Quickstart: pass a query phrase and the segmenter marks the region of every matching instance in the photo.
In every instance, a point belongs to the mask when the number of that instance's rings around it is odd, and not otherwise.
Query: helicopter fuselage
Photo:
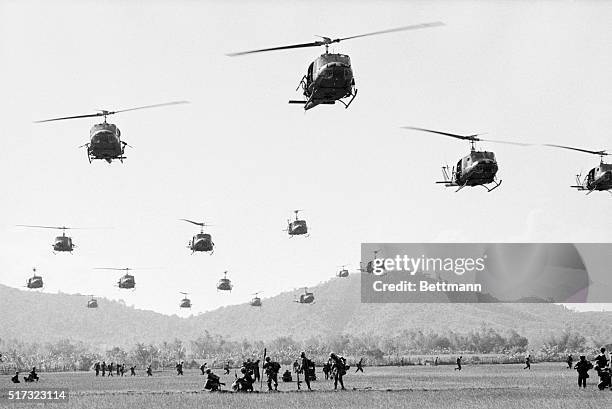
[[[125,143],[122,142],[120,138],[121,132],[116,126],[116,125],[105,122],[103,123],[94,125],[90,131],[90,142],[86,145],[87,149],[88,157],[90,161],[98,159],[106,160],[110,164],[114,159],[118,159],[121,161],[125,158],[124,155]]]
[[[135,287],[135,279],[133,275],[126,274],[118,280],[118,287],[122,289],[134,289]]]
[[[202,233],[198,233],[193,237],[188,246],[193,252],[212,252],[214,248],[214,244],[210,234]]]
[[[70,237],[63,235],[55,238],[55,241],[53,245],[53,251],[56,252],[72,252],[75,246],[74,245],[72,241],[71,237]]]
[[[191,308],[191,303],[190,299],[186,298],[185,297],[182,301],[181,299],[180,308]]]
[[[38,276],[34,275],[34,276],[28,279],[26,286],[30,289],[38,289],[43,287],[43,280],[41,276]]]
[[[261,299],[259,297],[255,297],[251,300],[250,304],[251,306],[256,307],[261,307],[262,305]]]
[[[457,167],[455,173],[454,182],[460,186],[476,186],[494,183],[498,169],[498,165],[493,152],[481,151],[475,151],[475,150],[463,158],[457,163]]]
[[[309,304],[313,302],[314,302],[314,294],[312,293],[304,293],[306,294],[301,294],[299,299],[299,303],[304,304]]]
[[[87,304],[87,308],[98,308],[98,304],[96,299],[90,299]]]
[[[612,189],[612,164],[609,164],[601,162],[599,166],[596,168],[591,169],[582,182],[581,185],[584,190],[595,191],[593,190],[602,191],[607,191]]]
[[[337,101],[341,101],[348,108],[352,100],[345,104],[342,99],[350,97],[355,97],[356,93],[355,82],[349,56],[341,54],[326,53],[323,54],[310,64],[308,70],[301,83],[302,88],[306,101],[289,101],[293,103],[304,103],[304,109],[308,110],[320,104],[333,104]]]
[[[290,221],[288,224],[288,228],[287,230],[289,235],[293,236],[296,235],[304,235],[308,233],[308,230],[307,225],[305,220],[293,220],[295,221]]]

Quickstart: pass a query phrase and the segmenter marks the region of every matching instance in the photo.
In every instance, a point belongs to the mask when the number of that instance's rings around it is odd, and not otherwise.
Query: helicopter
[[[262,302],[260,297],[258,297],[258,294],[262,292],[257,292],[255,293],[251,294],[255,296],[253,298],[250,302],[250,306],[255,307],[262,307]]]
[[[347,267],[344,265],[341,266],[341,268],[336,275],[337,277],[342,278],[347,278],[349,275],[349,270],[345,268]]]
[[[501,143],[523,146],[527,146],[528,144],[495,140],[491,140],[479,138],[481,134],[465,135],[461,135],[414,127],[402,127],[406,129],[414,130],[438,134],[469,141],[471,148],[470,153],[458,161],[456,167],[450,169],[448,165],[442,167],[442,171],[444,180],[435,183],[443,184],[447,187],[458,187],[457,192],[468,186],[472,187],[477,186],[482,186],[489,192],[493,191],[501,185],[502,181],[497,179],[498,165],[494,152],[476,150],[475,143],[481,141]],[[488,187],[489,183],[494,186]]]
[[[227,271],[224,272],[224,277],[220,279],[218,283],[217,284],[217,290],[224,291],[231,291],[233,287],[231,280],[227,278]]]
[[[71,229],[77,229],[73,228],[64,226],[60,227],[44,226],[34,225],[16,225],[19,227],[35,228],[50,229],[55,229],[62,230],[62,235],[56,237],[54,242],[52,246],[54,252],[69,252],[71,253],[76,246],[73,242],[71,237],[65,235],[65,231]]]
[[[181,301],[180,304],[180,308],[191,308],[192,304],[191,305],[191,300],[188,298],[187,297],[188,293],[184,292],[179,292],[184,295],[184,297]]]
[[[295,221],[287,220],[288,226],[286,230],[291,238],[291,237],[299,235],[306,235],[308,232],[306,221],[298,219],[298,213],[302,210],[294,210],[295,216]]]
[[[358,270],[359,272],[364,273],[373,274],[374,270],[373,261],[377,259],[377,254],[381,251],[379,250],[374,250],[373,253],[374,255],[372,260],[368,262],[367,262],[365,267],[363,266],[363,262],[360,262],[360,266]]]
[[[214,252],[214,244],[212,240],[211,235],[203,232],[203,227],[209,225],[203,222],[197,222],[186,219],[179,219],[187,222],[201,227],[200,233],[197,233],[189,242],[187,248],[192,249],[192,254],[195,252],[210,252],[211,256]]]
[[[441,26],[442,22],[433,22],[390,29],[334,39],[329,37],[319,36],[321,40],[312,42],[267,48],[227,54],[229,56],[239,56],[270,51],[325,46],[325,53],[321,55],[311,63],[296,90],[302,89],[304,100],[290,100],[289,104],[300,104],[304,106],[304,110],[308,110],[320,104],[333,105],[337,101],[343,104],[347,110],[357,95],[357,90],[350,58],[349,55],[329,53],[329,45],[346,40],[395,32]],[[343,101],[349,98],[348,102]]]
[[[117,285],[120,289],[135,289],[135,279],[134,275],[129,274],[129,272],[134,269],[128,268],[96,268],[94,269],[101,270],[126,271],[125,275],[119,278]]]
[[[307,287],[304,287],[304,293],[300,295],[299,299],[294,300],[294,302],[301,304],[310,304],[314,303],[315,297],[314,298],[314,293],[310,292],[308,292]]]
[[[29,278],[25,286],[29,289],[39,289],[43,288],[43,280],[42,276],[40,276],[36,275],[36,268],[33,268],[33,277]]]
[[[92,297],[88,300],[87,304],[87,308],[93,309],[98,308],[98,302],[96,298],[92,295],[89,296]]]
[[[612,164],[604,162],[603,158],[612,154],[605,150],[597,151],[552,144],[545,144],[545,146],[553,147],[572,150],[596,155],[600,156],[600,162],[599,166],[590,170],[583,179],[580,174],[576,175],[576,185],[570,186],[580,191],[587,191],[587,195],[595,191],[606,191],[612,194]]]
[[[36,121],[34,123],[40,123],[63,120],[96,117],[102,116],[105,122],[93,125],[90,131],[90,142],[80,146],[86,148],[87,156],[90,163],[94,160],[98,159],[107,161],[109,164],[114,160],[118,160],[122,163],[125,158],[124,152],[126,146],[132,147],[121,139],[121,133],[119,129],[116,125],[107,122],[107,117],[119,113],[150,108],[189,103],[188,101],[174,101],[172,102],[150,105],[131,108],[113,111],[105,110],[100,110],[96,113],[48,119]]]

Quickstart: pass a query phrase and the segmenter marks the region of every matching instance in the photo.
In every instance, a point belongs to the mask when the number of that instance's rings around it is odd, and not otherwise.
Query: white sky
[[[48,2],[0,0],[0,106],[3,144],[0,150],[0,185],[3,191],[0,225],[0,284],[23,286],[35,265],[44,276],[48,292],[93,293],[164,313],[178,313],[179,291],[190,291],[195,312],[247,301],[253,291],[265,290],[264,296],[330,279],[341,264],[358,265],[361,242],[497,241],[608,242],[612,239],[611,196],[602,192],[586,196],[570,189],[576,172],[597,165],[598,158],[574,152],[485,144],[497,153],[503,185],[490,195],[482,189],[468,189],[456,194],[432,182],[440,179],[440,164],[453,164],[468,151],[468,144],[438,136],[404,131],[399,126],[412,125],[457,132],[489,132],[488,137],[526,142],[567,144],[594,149],[611,149],[612,65],[612,2],[570,2],[226,1],[204,2],[80,1]],[[232,58],[224,53],[316,40],[314,35],[343,36],[431,21],[444,21],[445,27],[347,41],[332,48],[351,56],[359,94],[350,109],[328,105],[306,112],[286,101],[300,97],[294,90],[310,62],[324,50],[312,48]],[[87,162],[84,150],[76,147],[86,143],[94,118],[35,125],[32,120],[179,100],[188,99],[193,104],[116,115],[113,119],[129,144],[126,163]],[[74,231],[75,255],[51,254],[54,231],[18,229],[15,224],[113,227],[107,230]],[[217,246],[215,255],[192,254],[184,247],[197,229],[178,218],[203,219],[218,226],[209,229]],[[302,208],[313,233],[309,239],[288,239],[282,229],[295,208]],[[128,293],[112,287],[121,273],[93,271],[97,267],[157,267],[136,272],[137,290]],[[214,286],[226,268],[236,287],[231,294],[218,294]]]

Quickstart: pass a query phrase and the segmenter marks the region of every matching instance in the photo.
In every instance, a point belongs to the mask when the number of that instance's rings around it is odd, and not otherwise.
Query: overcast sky
[[[357,268],[361,242],[514,241],[563,242],[608,242],[612,239],[611,196],[605,192],[586,196],[569,188],[580,169],[586,173],[600,159],[576,152],[489,144],[480,145],[497,153],[503,185],[491,194],[478,187],[456,192],[433,183],[441,178],[440,165],[454,163],[469,150],[469,145],[453,139],[399,129],[406,124],[460,133],[488,132],[487,137],[522,142],[567,144],[592,149],[611,149],[612,109],[612,2],[392,1],[154,1],[0,1],[0,104],[3,142],[0,151],[0,185],[4,191],[0,216],[0,283],[22,288],[35,265],[45,278],[45,291],[95,294],[164,313],[178,313],[179,291],[190,291],[195,312],[247,301],[256,290],[266,296],[331,279],[342,264]],[[300,106],[287,104],[310,62],[325,50],[310,48],[231,58],[226,53],[316,40],[315,35],[339,37],[435,20],[447,24],[443,27],[351,40],[331,48],[351,56],[359,94],[351,107],[321,106],[304,113]],[[125,163],[88,162],[83,148],[95,118],[32,125],[34,120],[185,99],[192,104],[119,114],[108,119],[122,130],[122,138],[131,145]],[[70,232],[78,246],[73,255],[51,253],[54,231],[15,228],[15,223],[109,228]],[[215,255],[191,254],[185,246],[198,228],[179,219],[207,220],[216,246]],[[136,272],[137,289],[132,292],[113,287],[121,273],[96,271],[92,267],[152,267]],[[283,230],[293,210],[300,208],[311,229],[311,237],[289,239]],[[226,269],[235,286],[231,294],[217,293],[216,283]]]

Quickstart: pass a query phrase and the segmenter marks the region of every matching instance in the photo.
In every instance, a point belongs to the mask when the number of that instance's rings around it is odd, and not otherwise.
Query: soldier
[[[260,374],[260,370],[259,365],[260,361],[259,359],[252,363],[252,366],[254,377],[255,382],[260,381],[261,377]]]
[[[461,371],[462,367],[461,365],[462,357],[461,355],[460,357],[458,357],[456,361],[457,367],[454,369],[457,370]]]
[[[600,354],[596,357],[595,361],[597,365],[600,369],[606,368],[608,364],[608,360],[606,354],[605,355],[606,350],[603,346],[600,350]]]
[[[228,375],[230,372],[230,362],[228,361],[224,367],[225,375]]]
[[[114,368],[114,363],[112,362],[108,365],[107,370],[108,368],[108,377],[112,377],[113,376]]]
[[[148,377],[152,376],[152,369],[150,364],[147,368],[146,372]]]
[[[207,365],[206,362],[204,363],[200,366],[200,368],[202,375],[206,375],[207,374],[206,369],[207,369],[206,366]]]
[[[530,355],[528,355],[525,359],[525,364],[526,366],[522,369],[529,369],[530,371]]]
[[[220,382],[220,378],[211,371],[212,370],[208,368],[204,370],[207,377],[207,380],[204,388],[212,392],[217,391],[219,390],[221,385],[225,385],[226,384]]]
[[[116,370],[116,375],[119,376],[121,375],[121,364],[119,363],[117,363]]]
[[[95,375],[96,377],[99,376],[100,370],[100,363],[98,362],[97,361],[94,367],[95,371]]]
[[[11,382],[14,383],[20,383],[19,378],[19,373],[20,372],[16,371],[14,376],[11,378]]]
[[[301,358],[301,364],[300,369],[302,373],[303,371],[304,376],[304,380],[310,392],[311,390],[310,382],[314,373],[315,367],[314,362],[307,358],[304,351],[300,354]]]
[[[343,376],[346,374],[347,368],[345,359],[336,355],[335,353],[330,353],[330,360],[332,364],[332,376],[334,380],[334,388],[336,391],[339,382],[342,390],[346,390],[343,383]]]
[[[34,366],[31,371],[25,379],[26,382],[34,382],[34,381],[38,382],[39,380],[39,378],[36,372],[36,368]]]
[[[592,362],[587,361],[585,356],[581,354],[580,359],[576,365],[575,365],[574,369],[576,369],[578,373],[578,381],[579,389],[581,386],[586,389],[586,380],[589,376],[588,371],[593,368]]]
[[[125,363],[121,364],[120,373],[122,378],[124,376],[125,372]]]
[[[283,373],[282,377],[282,381],[285,382],[292,382],[292,374],[290,370],[288,369]]]
[[[438,366],[439,362],[439,357],[436,357],[434,362],[434,366]]]
[[[106,363],[104,362],[106,361],[103,361],[101,366],[102,372],[102,377],[104,377],[106,373],[107,367]]]
[[[130,376],[136,376],[135,370],[135,366],[131,366],[130,369]]]
[[[568,355],[567,360],[568,369],[572,369],[573,359],[572,355],[570,355],[572,354]]]
[[[330,375],[331,369],[331,365],[328,360],[328,362],[323,365],[322,369],[326,380],[328,380]]]
[[[177,375],[183,375],[183,362],[181,361],[176,364],[176,367]]]
[[[363,368],[363,358],[361,358],[359,362],[356,364],[357,368],[355,372],[355,373],[360,372],[364,373]]]
[[[268,391],[272,391],[272,383],[274,383],[274,390],[277,391],[278,383],[278,373],[281,369],[281,365],[278,362],[272,361],[270,357],[266,357],[265,362],[262,368],[264,369],[266,376],[267,374],[267,379]]]

